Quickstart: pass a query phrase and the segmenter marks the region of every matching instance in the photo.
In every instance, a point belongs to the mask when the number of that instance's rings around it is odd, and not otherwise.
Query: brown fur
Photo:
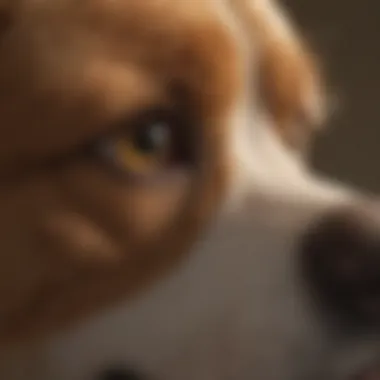
[[[241,85],[235,41],[216,16],[214,7],[208,2],[143,0],[134,2],[91,0],[26,1],[21,1],[6,15],[0,47],[0,117],[1,121],[0,156],[0,253],[0,313],[2,317],[1,344],[60,328],[118,300],[136,294],[178,262],[199,232],[204,228],[218,205],[228,179],[227,117]],[[184,170],[180,176],[159,186],[134,185],[119,180],[96,162],[80,154],[82,145],[95,137],[111,132],[115,121],[166,102],[174,103],[168,88],[174,84],[186,92],[184,106],[195,119],[193,127],[198,136],[200,161],[193,171]],[[283,133],[301,111],[302,85],[309,74],[309,64],[302,52],[271,37],[271,26],[252,13],[252,23],[259,27],[262,46],[262,80],[266,102]],[[286,68],[279,65],[279,55]]]
[[[199,230],[203,229],[218,204],[226,180],[225,133],[227,113],[235,97],[234,92],[237,87],[234,47],[226,31],[205,10],[193,20],[191,13],[179,7],[177,17],[163,9],[155,9],[154,2],[115,3],[115,9],[105,7],[103,1],[76,3],[61,0],[51,7],[49,2],[25,2],[19,9],[12,26],[3,37],[1,48],[0,73],[0,111],[2,122],[0,145],[0,163],[2,176],[0,229],[1,271],[0,291],[2,323],[0,338],[2,343],[59,327],[145,287],[151,281],[178,261]],[[185,170],[178,177],[155,186],[134,185],[119,180],[97,163],[86,157],[76,156],[82,144],[103,133],[110,133],[115,120],[166,101],[171,102],[166,83],[174,83],[185,89],[187,101],[184,105],[195,117],[194,127],[198,136],[200,161],[191,172]],[[231,59],[220,65],[210,45]],[[52,164],[52,157],[62,157],[57,164]],[[150,31],[140,26],[149,22]]]

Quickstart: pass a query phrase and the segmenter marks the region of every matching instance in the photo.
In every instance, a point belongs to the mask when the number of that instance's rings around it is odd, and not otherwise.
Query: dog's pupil
[[[151,124],[139,129],[136,133],[134,140],[135,147],[140,151],[145,153],[150,154],[160,150],[166,147],[168,143],[170,136],[169,128],[167,124],[163,122],[159,122]]]

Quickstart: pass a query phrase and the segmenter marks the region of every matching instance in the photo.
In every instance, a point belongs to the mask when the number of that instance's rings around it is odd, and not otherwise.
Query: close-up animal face
[[[379,327],[380,222],[376,201],[344,186],[315,176],[304,160],[312,137],[326,114],[324,88],[317,62],[279,4],[270,0],[80,0],[17,0],[0,2],[0,179],[0,239],[1,265],[0,288],[2,380],[105,380],[109,379],[186,380],[200,379],[331,380],[371,379],[379,376],[375,366],[380,355]]]

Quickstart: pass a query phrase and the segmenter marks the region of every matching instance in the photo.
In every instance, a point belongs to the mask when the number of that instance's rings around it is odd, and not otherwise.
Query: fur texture
[[[376,340],[343,328],[338,335],[324,319],[305,285],[299,264],[300,244],[306,231],[326,213],[336,209],[358,207],[362,198],[352,190],[314,176],[298,156],[313,130],[308,126],[323,117],[322,85],[313,55],[309,54],[278,3],[270,0],[147,0],[143,1],[67,0],[16,1],[2,11],[11,22],[3,24],[0,49],[0,112],[2,123],[0,145],[0,172],[2,177],[0,231],[1,268],[0,297],[3,320],[0,343],[10,356],[5,358],[3,379],[16,380],[94,380],[102,370],[113,366],[132,367],[151,380],[254,379],[277,380],[312,379],[341,380],[366,366],[379,353]],[[102,143],[121,128],[129,130],[136,116],[156,107],[180,110],[180,127],[191,132],[192,163],[173,172],[162,166],[154,173],[161,181],[131,181],[119,178],[103,156],[89,156],[84,148],[94,141]]]

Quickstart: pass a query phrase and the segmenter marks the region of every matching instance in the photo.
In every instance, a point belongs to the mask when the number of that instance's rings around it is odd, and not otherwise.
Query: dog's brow
[[[133,69],[105,62],[93,62],[81,70],[83,74],[68,84],[59,82],[45,86],[40,82],[38,87],[25,87],[22,94],[9,91],[5,94],[0,90],[0,111],[4,120],[0,133],[0,162],[12,162],[12,157],[17,157],[18,161],[41,158],[69,150],[102,133],[107,133],[115,121],[123,117],[127,118],[135,114],[162,104],[166,98],[165,90],[155,81],[142,71],[138,73]]]
[[[39,3],[16,24],[1,46],[0,57],[0,112],[2,116],[2,125],[0,131],[0,167],[11,167],[14,161],[27,161],[64,153],[104,132],[114,125],[114,121],[160,105],[168,101],[167,86],[177,82],[188,88],[192,95],[205,110],[216,113],[226,108],[239,84],[234,40],[214,13],[203,11],[203,7],[194,6],[204,16],[191,18],[192,11],[179,13],[178,19],[165,13],[166,8],[154,2],[157,6],[148,7],[124,1],[104,2],[100,0],[92,3],[86,1],[74,9],[66,2],[68,9],[63,10],[58,7],[47,7],[45,1]],[[125,12],[116,12],[112,4]]]

